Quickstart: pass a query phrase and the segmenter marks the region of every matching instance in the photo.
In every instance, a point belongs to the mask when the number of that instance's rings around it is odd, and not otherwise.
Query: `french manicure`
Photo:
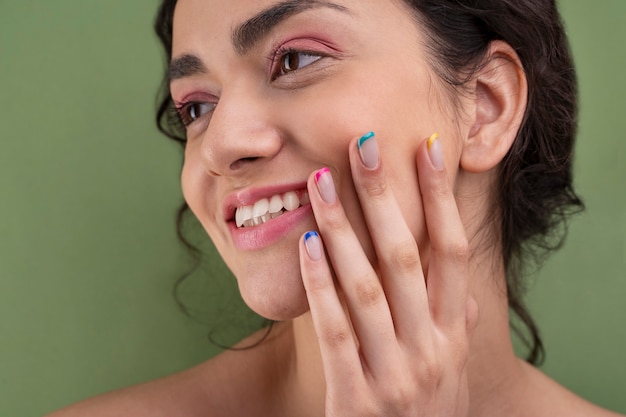
[[[369,169],[375,169],[378,164],[379,153],[377,143],[374,132],[370,132],[360,138],[358,142],[358,148],[360,153],[361,159],[365,167]]]
[[[321,240],[318,233],[314,231],[310,231],[305,234],[304,238],[304,242],[307,253],[310,259],[314,261],[318,261],[322,259],[322,251]]]
[[[318,188],[320,194],[323,200],[328,204],[332,204],[336,202],[336,192],[332,176],[330,171],[328,168],[324,168],[315,173],[315,178]]]
[[[444,169],[444,161],[442,144],[440,139],[438,133],[435,133],[428,138],[427,144],[428,152],[432,163],[436,170],[441,171]]]

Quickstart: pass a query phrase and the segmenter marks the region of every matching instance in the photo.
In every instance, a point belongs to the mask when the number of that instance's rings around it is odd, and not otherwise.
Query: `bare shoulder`
[[[527,365],[527,375],[532,384],[534,393],[529,396],[535,400],[530,402],[533,411],[533,415],[544,415],[554,417],[623,417],[626,416],[600,407],[582,398],[559,384],[532,366]]]
[[[97,396],[67,407],[51,414],[47,417],[72,417],[84,416],[103,417],[124,415],[136,417],[149,416],[153,417],[173,415],[186,415],[193,416],[198,414],[203,394],[203,388],[201,384],[202,379],[200,368],[211,369],[213,363],[220,361],[218,356],[199,366],[177,374],[135,386]]]
[[[274,335],[257,347],[249,349],[227,351],[199,365],[185,371],[160,379],[98,396],[67,407],[51,414],[46,417],[76,417],[80,416],[105,417],[124,415],[130,417],[169,417],[174,415],[184,417],[206,416],[259,415],[272,406],[267,402],[272,396],[272,384],[267,383],[275,378],[275,372],[281,371],[273,359],[280,357],[285,358],[284,344],[279,340],[285,337]],[[240,343],[246,345],[258,339],[259,335],[255,334]]]

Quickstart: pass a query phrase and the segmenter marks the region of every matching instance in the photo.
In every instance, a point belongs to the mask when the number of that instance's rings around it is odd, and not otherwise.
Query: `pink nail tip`
[[[323,175],[330,172],[329,168],[325,167],[324,167],[316,173],[315,178],[316,182],[319,182],[320,179],[322,175]]]

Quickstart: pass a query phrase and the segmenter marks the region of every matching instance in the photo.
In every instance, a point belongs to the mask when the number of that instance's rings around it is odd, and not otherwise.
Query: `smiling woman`
[[[562,243],[561,226],[582,204],[572,186],[571,166],[577,114],[576,76],[560,17],[553,1],[390,1],[163,0],[155,25],[169,62],[158,118],[160,130],[185,145],[181,183],[186,205],[201,224],[235,278],[243,301],[259,315],[277,322],[263,341],[251,348],[229,350],[200,365],[170,377],[89,400],[53,414],[59,416],[89,415],[180,416],[488,416],[519,415],[616,416],[565,389],[536,368],[543,355],[542,340],[521,296],[523,268]],[[510,310],[530,334],[526,361],[518,358],[510,339]],[[237,345],[247,348],[267,332],[265,328]]]

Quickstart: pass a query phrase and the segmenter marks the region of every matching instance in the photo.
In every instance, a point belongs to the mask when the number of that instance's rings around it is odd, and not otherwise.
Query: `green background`
[[[0,416],[37,416],[88,396],[158,377],[192,366],[220,351],[206,339],[210,329],[217,329],[217,338],[225,344],[244,333],[251,323],[242,310],[231,280],[219,262],[209,259],[182,289],[199,319],[193,320],[181,314],[172,295],[173,283],[191,262],[177,243],[172,218],[181,199],[178,178],[181,155],[179,147],[159,135],[152,123],[156,89],[160,80],[162,57],[151,28],[157,0],[56,0],[0,0]],[[606,407],[626,413],[626,202],[625,133],[626,1],[563,0],[561,4],[577,62],[581,86],[581,122],[576,161],[576,182],[589,210],[574,219],[567,244],[533,280],[529,302],[543,332],[548,354],[544,370],[570,389]]]

